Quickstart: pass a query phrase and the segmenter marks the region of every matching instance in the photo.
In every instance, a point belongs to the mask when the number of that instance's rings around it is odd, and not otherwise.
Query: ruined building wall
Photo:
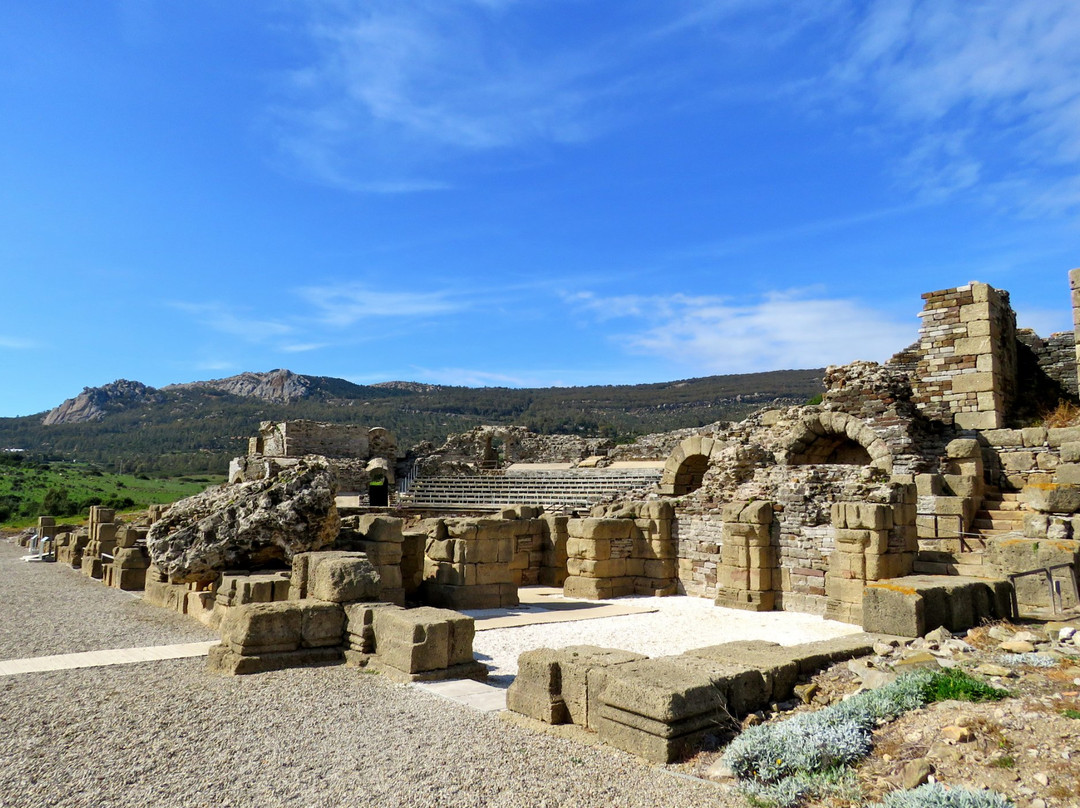
[[[280,457],[301,457],[310,453],[330,457],[353,458],[367,458],[369,453],[369,427],[352,424],[332,424],[309,421],[288,421],[284,422],[265,422],[260,425],[261,454]]]
[[[913,380],[913,401],[928,417],[966,429],[994,429],[1004,427],[1006,417],[1015,400],[1017,367],[1015,315],[1010,306],[1008,293],[997,290],[983,283],[973,282],[963,286],[924,294],[925,306],[920,315],[922,319],[919,348],[921,353]]]
[[[1032,329],[1017,329],[1017,340],[1028,350],[1037,369],[1066,393],[1074,396],[1078,396],[1078,380],[1077,376],[1075,334],[1071,331],[1055,333],[1045,338],[1041,338]]]

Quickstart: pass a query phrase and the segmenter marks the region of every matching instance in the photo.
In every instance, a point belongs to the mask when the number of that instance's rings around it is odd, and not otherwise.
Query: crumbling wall
[[[1044,339],[1030,329],[1017,329],[1017,338],[1021,345],[1020,367],[1022,377],[1034,378],[1038,374],[1043,375],[1058,388],[1058,392],[1074,397],[1078,396],[1078,386],[1076,356],[1075,334],[1071,331],[1055,333]],[[1034,368],[1027,369],[1026,374],[1023,365],[1023,348],[1026,348]]]
[[[967,429],[997,429],[1005,426],[1007,415],[1015,400],[1017,367],[1015,315],[1010,306],[1008,293],[976,281],[963,286],[924,294],[925,306],[921,313],[920,344],[921,354],[912,383],[915,403],[929,417]]]
[[[355,424],[333,424],[302,420],[279,422],[266,421],[260,424],[259,437],[261,444],[261,454],[282,457],[301,457],[310,453],[331,457],[368,459],[370,453],[369,428]]]
[[[567,524],[567,577],[564,583],[564,593],[567,597],[602,598],[620,597],[633,594],[654,596],[675,595],[677,570],[675,545],[671,534],[672,506],[666,500],[598,506],[588,518],[570,519]]]
[[[475,473],[482,468],[500,467],[516,463],[567,463],[576,464],[589,457],[606,454],[615,445],[610,439],[569,435],[541,435],[521,426],[481,426],[464,433],[450,435],[441,448],[424,452],[417,460],[420,472],[427,475]]]
[[[496,517],[442,518],[424,520],[418,528],[426,535],[424,551],[422,597],[427,603],[454,609],[500,608],[518,605],[517,587],[537,584],[561,586],[566,576],[567,517],[543,514],[541,507],[518,506],[505,509]]]

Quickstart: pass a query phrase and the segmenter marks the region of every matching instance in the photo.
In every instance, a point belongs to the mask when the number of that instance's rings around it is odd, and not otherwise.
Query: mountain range
[[[260,421],[302,418],[333,422],[358,422],[390,428],[404,448],[421,441],[440,442],[448,434],[483,424],[523,424],[538,432],[604,435],[620,442],[650,432],[703,425],[720,420],[737,419],[762,406],[802,403],[821,391],[822,369],[794,370],[707,377],[652,384],[558,388],[471,388],[398,381],[363,386],[340,378],[302,375],[282,368],[263,373],[249,372],[226,378],[154,388],[136,381],[122,380],[84,390],[46,413],[16,418],[0,418],[0,448],[18,448],[39,459],[76,460],[163,474],[223,470],[229,458],[243,452]]]

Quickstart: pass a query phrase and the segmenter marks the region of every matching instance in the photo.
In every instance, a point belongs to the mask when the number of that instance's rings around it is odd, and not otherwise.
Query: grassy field
[[[201,474],[171,478],[156,478],[103,472],[90,465],[64,462],[41,464],[23,461],[0,464],[0,526],[19,527],[33,523],[38,515],[52,515],[70,522],[86,516],[90,505],[104,505],[122,511],[141,510],[154,503],[170,503],[199,492],[211,485],[223,482],[224,476]]]

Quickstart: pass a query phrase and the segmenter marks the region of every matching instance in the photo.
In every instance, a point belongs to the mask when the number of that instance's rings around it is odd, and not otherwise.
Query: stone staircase
[[[419,477],[414,481],[407,494],[399,496],[397,503],[404,507],[449,510],[495,510],[514,505],[535,505],[564,509],[587,508],[606,497],[649,488],[659,482],[662,473],[661,469],[612,469],[608,468],[492,473],[476,475]]]
[[[996,489],[988,489],[975,515],[969,532],[963,536],[945,537],[940,539],[920,540],[920,550],[913,570],[917,573],[939,575],[955,575],[984,578],[998,577],[1000,571],[988,563],[985,558],[987,547],[991,540],[1013,533],[1023,533],[1023,506],[1016,492],[1001,492]]]

